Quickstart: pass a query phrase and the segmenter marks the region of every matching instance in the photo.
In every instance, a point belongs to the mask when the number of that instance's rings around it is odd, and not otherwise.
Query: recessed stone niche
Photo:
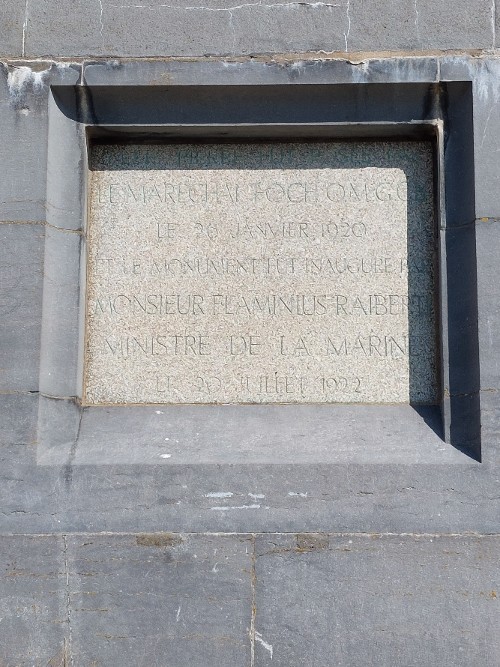
[[[84,403],[88,405],[118,404],[265,403],[437,403],[439,396],[436,286],[437,262],[432,143],[424,141],[305,141],[290,143],[177,143],[150,145],[94,145],[91,150],[87,265]]]

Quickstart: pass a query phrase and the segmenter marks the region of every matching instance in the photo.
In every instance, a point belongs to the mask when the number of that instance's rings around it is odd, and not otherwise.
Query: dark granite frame
[[[480,460],[479,360],[474,210],[474,168],[471,82],[420,81],[359,83],[348,81],[338,62],[319,77],[317,68],[272,66],[266,76],[260,67],[254,76],[249,65],[244,77],[207,68],[207,64],[192,64],[176,84],[159,63],[106,64],[88,65],[78,85],[53,85],[50,92],[47,191],[47,219],[37,461],[41,464],[82,463],[104,464],[115,462],[116,447],[105,453],[106,441],[118,442],[132,464],[151,463],[145,442],[166,425],[183,433],[184,422],[201,421],[201,437],[194,448],[192,433],[182,458],[167,463],[398,463],[471,463]],[[409,406],[169,406],[151,423],[154,407],[83,408],[78,404],[82,384],[85,260],[86,177],[89,140],[154,140],[169,138],[386,138],[430,137],[435,141],[437,170],[436,197],[439,221],[442,384],[441,415],[430,409],[417,412]],[[264,436],[265,451],[241,445],[249,429]],[[308,430],[308,453],[301,455],[289,444]],[[209,441],[229,433],[227,445],[214,450]],[[451,446],[439,447],[438,431]],[[275,422],[281,424],[280,438],[272,428]],[[78,446],[82,459],[71,459]],[[347,440],[353,445],[345,449],[339,445]],[[329,439],[334,426],[337,437]]]

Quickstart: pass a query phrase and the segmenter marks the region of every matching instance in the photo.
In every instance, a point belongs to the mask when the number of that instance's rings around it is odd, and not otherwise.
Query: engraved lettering
[[[87,238],[86,330],[83,403],[87,405],[138,403],[436,403],[438,395],[436,268],[438,264],[434,215],[432,145],[426,141],[355,142],[305,140],[296,142],[186,143],[99,145],[91,146]]]

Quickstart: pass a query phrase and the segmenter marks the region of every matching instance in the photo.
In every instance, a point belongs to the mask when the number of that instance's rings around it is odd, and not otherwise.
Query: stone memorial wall
[[[0,632],[0,667],[498,667],[500,663],[500,102],[500,5],[498,0],[340,0],[333,2],[184,2],[90,0],[4,0],[0,4]]]

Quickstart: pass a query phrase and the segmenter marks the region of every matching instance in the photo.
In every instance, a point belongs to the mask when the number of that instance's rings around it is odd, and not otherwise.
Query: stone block
[[[485,0],[461,1],[457,3],[435,2],[431,0],[418,0],[412,1],[390,0],[381,4],[376,0],[351,0],[349,4],[350,23],[347,38],[349,51],[359,51],[422,50],[472,49],[491,48],[493,43],[491,4]]]
[[[261,536],[257,538],[256,581],[255,664],[261,667],[285,667],[302,664],[312,667],[331,665],[342,667],[393,665],[432,665],[468,667],[473,664],[483,667],[496,667],[500,658],[497,636],[498,602],[500,575],[498,560],[499,538],[495,536],[476,537],[456,536],[332,536],[321,535]]]
[[[26,4],[25,0],[6,0],[0,7],[0,56],[15,56],[19,57],[23,55],[24,41],[24,24],[25,20]]]
[[[440,80],[445,81],[471,81],[473,94],[474,180],[475,195],[474,200],[476,218],[500,218],[500,199],[498,195],[500,180],[497,167],[500,144],[500,98],[498,84],[500,73],[500,61],[495,57],[474,58],[456,55],[440,58]]]
[[[473,223],[446,230],[444,241],[446,256],[446,274],[447,288],[446,301],[448,324],[448,333],[444,346],[449,359],[449,383],[444,390],[452,395],[468,394],[479,390],[480,381],[479,376],[477,329],[477,304],[475,227]]]
[[[496,466],[500,463],[500,403],[498,390],[486,390],[481,393],[481,423],[482,445],[482,464]]]
[[[46,395],[61,397],[72,397],[76,395],[76,382],[79,347],[79,314],[82,307],[79,286],[81,247],[82,237],[79,233],[60,230],[47,226],[45,245],[44,268],[43,319],[42,327],[41,350],[40,390]]]
[[[0,349],[0,389],[14,391],[35,391],[38,387],[38,375],[40,346],[43,250],[44,229],[42,225],[31,224],[0,224],[0,335],[2,342]]]
[[[0,665],[42,665],[50,667],[60,667],[69,662],[69,632],[65,585],[66,579],[64,571],[63,540],[58,536],[41,536],[3,535],[0,541],[0,607],[2,619],[0,625]]]
[[[125,536],[75,536],[69,538],[68,551],[70,598],[72,629],[72,654],[75,665],[90,665],[94,664],[132,666],[143,664],[153,667],[202,667],[206,665],[235,666],[250,664],[250,632],[252,595],[252,544],[250,536],[185,536],[169,533],[156,533]]]
[[[500,264],[500,221],[489,222],[477,221],[476,226],[476,244],[478,275],[478,294],[480,367],[481,387],[484,391],[500,391],[500,305],[498,297],[498,268]]]
[[[102,2],[89,3],[84,0],[64,0],[59,4],[54,0],[44,0],[31,4],[25,42],[26,56],[31,57],[39,57],[42,53],[49,57],[62,56],[79,56],[105,54],[107,50],[103,32],[104,28],[103,21],[104,15]],[[122,25],[121,37],[124,38],[125,26]]]
[[[159,146],[97,147],[92,151],[89,201],[85,375],[83,401],[87,405],[159,403],[438,403],[436,312],[435,244],[431,144],[427,142],[371,143],[308,143]]]
[[[500,217],[500,198],[499,194],[500,178],[498,167],[498,156],[500,149],[500,95],[498,83],[500,75],[500,62],[495,59],[487,59],[483,61],[475,62],[472,69],[474,98],[474,134],[475,174],[475,202],[477,218],[489,217],[496,218]]]
[[[391,59],[374,57],[366,61],[350,61],[343,59],[306,59],[298,61],[268,62],[258,59],[251,59],[243,61],[213,60],[134,60],[125,62],[113,60],[91,62],[85,65],[84,76],[86,83],[92,87],[101,86],[144,86],[145,81],[151,88],[160,87],[168,83],[177,86],[240,86],[243,80],[246,86],[264,84],[283,84],[298,82],[305,76],[313,84],[345,83],[432,82],[438,78],[438,60],[434,55],[408,58],[396,57]],[[393,100],[384,95],[387,108],[403,116],[408,112],[403,95],[399,95],[397,110],[392,104]],[[289,91],[283,85],[278,96],[273,99],[271,107],[274,111],[276,103],[281,101],[285,110],[288,100],[284,97]],[[204,100],[199,98],[201,90],[185,105],[181,105],[185,114],[197,99],[201,105]],[[289,103],[288,113],[303,117],[301,113],[310,109],[293,108]],[[371,111],[360,101],[360,106],[369,121]],[[240,112],[248,111],[247,107],[251,98],[247,97]],[[406,95],[406,104],[412,104]],[[252,115],[259,110],[251,108]],[[94,92],[93,100],[95,105],[96,97]],[[217,113],[213,120],[217,123]]]
[[[185,55],[189,56],[317,51],[350,51],[464,49],[492,48],[493,42],[491,6],[486,0],[460,1],[459,6],[422,0],[415,2],[392,0],[382,6],[374,0],[340,0],[334,3],[249,3],[236,6],[228,0],[222,0],[212,5],[180,3],[176,5],[159,5],[154,0],[118,5],[107,0],[97,3],[91,10],[84,0],[78,2],[43,0],[31,8],[26,38],[26,53],[31,56],[83,56],[96,55],[140,57],[147,56]]]
[[[99,55],[139,57],[182,55],[192,56],[316,50],[343,50],[345,42],[344,34],[347,29],[347,0],[341,0],[337,3],[278,3],[266,4],[252,3],[236,5],[229,0],[223,0],[207,5],[182,2],[173,5],[159,4],[154,0],[146,0],[140,3],[114,3],[109,0],[94,3],[91,10],[86,0],[39,0],[31,10],[25,49],[29,55],[74,56]]]
[[[0,221],[45,221],[45,213],[47,118],[46,110],[47,90],[47,80],[43,71],[36,71],[27,66],[15,66],[7,67],[3,64],[0,68],[0,125],[3,139],[0,145],[0,161],[3,166],[3,176],[0,182]]]
[[[18,394],[20,393],[4,393],[0,395],[0,442],[2,447],[15,446],[22,444],[35,444],[36,438],[36,432],[38,401],[38,394],[34,393]]]
[[[78,75],[78,67],[37,61],[36,63],[0,64],[0,128],[2,135],[0,146],[0,162],[3,168],[3,175],[0,181],[0,221],[42,222],[46,220],[46,208],[47,132],[48,122],[47,105],[49,85],[65,81],[76,82]]]

